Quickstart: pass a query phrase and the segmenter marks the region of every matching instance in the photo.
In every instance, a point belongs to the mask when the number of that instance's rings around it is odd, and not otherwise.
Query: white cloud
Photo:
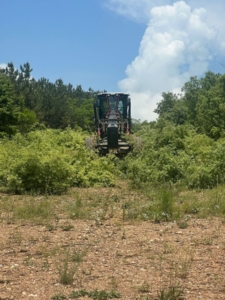
[[[153,1],[147,0],[109,0],[105,2],[105,6],[109,9],[121,15],[134,20],[137,22],[146,22],[149,20],[149,16],[150,10],[151,8],[157,5],[161,5],[165,3],[165,0],[151,0]]]
[[[7,66],[7,64],[3,63],[0,64],[0,69],[5,69]]]
[[[209,63],[213,61],[224,51],[225,43],[225,36],[222,29],[225,25],[220,11],[219,14],[222,17],[214,23],[215,17],[212,5],[207,6],[205,1],[194,2],[193,0],[179,1],[171,4],[171,1],[125,0],[108,0],[108,6],[118,13],[132,18],[136,20],[146,20],[148,17],[148,24],[145,32],[140,44],[138,56],[127,66],[126,73],[126,78],[122,80],[118,83],[120,90],[131,94],[133,111],[132,116],[142,120],[152,120],[157,118],[153,111],[156,107],[156,103],[160,101],[162,92],[172,92],[179,91],[185,82],[189,80],[190,76],[202,76],[208,69]],[[214,3],[218,1],[220,8],[225,7],[221,0],[215,0]],[[201,6],[197,5],[199,3],[203,4]]]

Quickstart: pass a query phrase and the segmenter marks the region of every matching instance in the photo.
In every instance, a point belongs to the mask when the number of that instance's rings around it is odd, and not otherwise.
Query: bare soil
[[[71,299],[71,292],[81,290],[92,291],[96,289],[109,292],[113,290],[121,294],[121,299],[156,299],[161,291],[165,291],[170,287],[183,290],[183,299],[193,300],[200,299],[225,299],[225,225],[220,218],[198,219],[193,218],[187,221],[187,227],[182,229],[174,222],[164,222],[156,224],[149,221],[125,221],[119,216],[115,215],[100,221],[92,220],[71,220],[64,214],[59,213],[57,219],[47,223],[38,224],[28,221],[15,220],[10,222],[0,210],[1,215],[0,232],[0,300],[13,299],[37,299],[41,300],[60,299]],[[67,273],[72,270],[73,283],[67,284],[60,283],[60,274],[63,270]],[[86,295],[78,299],[89,299]],[[68,266],[66,259],[70,257]]]

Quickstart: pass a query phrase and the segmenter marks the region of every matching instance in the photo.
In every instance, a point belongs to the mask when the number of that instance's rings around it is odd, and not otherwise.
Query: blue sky
[[[162,92],[179,92],[184,83],[189,80],[190,76],[203,76],[206,71],[210,70],[223,74],[225,70],[221,63],[225,65],[225,4],[224,0],[191,0],[181,1],[159,0],[26,0],[0,0],[1,15],[0,22],[0,67],[4,67],[8,62],[13,62],[16,68],[28,61],[33,69],[32,75],[36,79],[44,77],[53,82],[61,77],[65,84],[71,83],[75,87],[80,84],[85,91],[90,87],[95,90],[100,90],[130,92],[132,100],[133,117],[142,120],[154,120],[157,116],[152,112],[161,98]]]
[[[31,65],[33,69],[32,75],[36,78],[44,77],[52,81],[62,78],[65,83],[71,83],[76,87],[80,83],[85,91],[90,87],[96,90],[103,90],[114,91],[118,90],[117,82],[125,76],[125,71],[126,67],[138,53],[138,49],[140,41],[145,29],[145,25],[135,23],[111,11],[104,6],[105,1],[99,0],[24,0],[0,0],[1,13],[0,26],[0,39],[1,43],[0,52],[0,64],[12,61],[17,68],[22,64],[28,61]]]

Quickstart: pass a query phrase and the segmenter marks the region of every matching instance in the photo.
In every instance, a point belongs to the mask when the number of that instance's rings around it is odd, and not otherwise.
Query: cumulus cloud
[[[7,66],[8,65],[4,63],[0,63],[0,69],[5,69]]]
[[[212,7],[204,6],[204,1],[194,2],[193,0],[179,1],[171,4],[171,1],[125,0],[109,0],[110,9],[114,9],[117,13],[137,19],[143,20],[148,18],[148,22],[146,30],[140,44],[138,56],[127,66],[125,79],[121,80],[118,84],[121,91],[130,93],[133,101],[133,117],[143,120],[154,120],[158,116],[153,113],[156,103],[160,101],[162,92],[175,92],[179,91],[185,82],[189,80],[190,76],[202,76],[208,69],[209,63],[218,58],[225,46],[225,40],[221,28],[224,23],[223,18],[214,22],[215,18]],[[220,4],[224,6],[221,0],[214,0]],[[196,6],[200,2],[203,6]]]

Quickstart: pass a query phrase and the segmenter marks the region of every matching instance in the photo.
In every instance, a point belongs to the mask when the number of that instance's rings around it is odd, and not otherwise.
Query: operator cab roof
[[[106,92],[102,93],[98,93],[97,95],[99,96],[104,95],[120,95],[129,96],[129,94],[128,93],[116,92]]]

